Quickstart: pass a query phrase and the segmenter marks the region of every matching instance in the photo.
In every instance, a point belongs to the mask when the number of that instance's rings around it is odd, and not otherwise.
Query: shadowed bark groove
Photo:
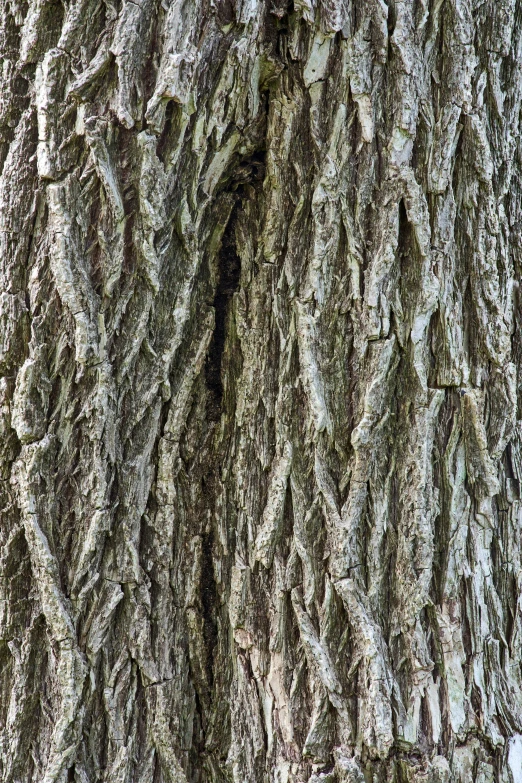
[[[518,0],[222,0],[3,0],[0,11],[0,781],[19,783],[522,783],[522,582],[520,482],[522,474],[521,197],[522,3]]]

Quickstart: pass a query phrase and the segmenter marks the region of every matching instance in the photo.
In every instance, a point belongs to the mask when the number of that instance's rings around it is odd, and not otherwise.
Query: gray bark
[[[269,783],[522,783],[521,344],[520,340],[522,5],[518,0],[285,0],[3,0],[0,9],[0,511],[0,779],[9,783]]]

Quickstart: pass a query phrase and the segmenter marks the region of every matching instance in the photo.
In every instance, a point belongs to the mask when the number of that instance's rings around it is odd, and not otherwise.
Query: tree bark
[[[520,490],[522,447],[520,304],[522,155],[519,130],[522,89],[522,2],[515,0],[215,0],[3,0],[0,10],[2,81],[0,105],[0,779],[8,783],[389,783],[522,783],[522,582]]]

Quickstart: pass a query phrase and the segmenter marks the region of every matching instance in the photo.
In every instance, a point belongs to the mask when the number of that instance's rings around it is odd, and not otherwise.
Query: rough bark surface
[[[522,2],[512,0],[261,0],[1,0],[0,22],[0,779],[8,783],[389,783],[522,783],[522,578],[520,484],[522,474],[521,195]]]

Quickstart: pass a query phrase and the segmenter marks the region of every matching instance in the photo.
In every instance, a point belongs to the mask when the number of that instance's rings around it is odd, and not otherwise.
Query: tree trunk
[[[0,778],[7,783],[451,783],[522,783],[522,583],[520,481],[522,474],[522,359],[518,281],[522,268],[521,193],[522,2],[517,0],[293,0],[1,0],[2,86],[0,100]]]

